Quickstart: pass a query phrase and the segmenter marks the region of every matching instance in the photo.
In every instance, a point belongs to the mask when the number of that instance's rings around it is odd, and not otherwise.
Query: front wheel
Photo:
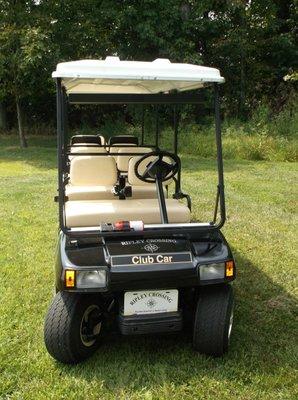
[[[193,344],[194,348],[201,353],[213,356],[222,356],[228,349],[233,322],[234,297],[232,287],[229,285],[220,285],[222,286],[206,287],[201,289],[198,300],[194,323]]]
[[[98,347],[102,325],[102,320],[103,310],[99,296],[64,292],[58,292],[55,296],[50,306],[45,320],[44,331],[44,338],[46,347],[51,356],[57,360],[64,363],[77,363],[92,355]]]

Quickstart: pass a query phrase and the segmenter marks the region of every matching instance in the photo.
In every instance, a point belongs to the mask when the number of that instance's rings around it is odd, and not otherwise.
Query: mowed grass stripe
[[[1,270],[0,289],[0,399],[9,399],[209,399],[295,399],[297,395],[296,376],[297,356],[297,298],[295,294],[297,271],[296,207],[297,191],[296,181],[297,163],[226,161],[227,223],[223,231],[233,248],[237,261],[238,277],[234,285],[236,296],[235,328],[233,334],[230,352],[222,359],[211,359],[194,353],[191,347],[191,332],[175,336],[137,338],[108,334],[95,357],[78,366],[64,366],[53,361],[47,353],[43,343],[43,320],[52,295],[54,255],[57,232],[57,205],[52,201],[56,191],[56,150],[39,140],[40,148],[30,147],[25,151],[0,146],[0,266]],[[183,189],[192,196],[195,216],[200,219],[212,216],[215,193],[216,174],[213,161],[183,155]]]

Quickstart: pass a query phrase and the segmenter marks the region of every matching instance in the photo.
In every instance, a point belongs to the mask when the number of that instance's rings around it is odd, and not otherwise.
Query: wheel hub
[[[102,322],[102,315],[100,309],[97,305],[91,305],[86,309],[84,313],[81,321],[80,332],[80,337],[82,342],[86,347],[90,347],[94,344],[96,340],[98,335],[100,334]]]

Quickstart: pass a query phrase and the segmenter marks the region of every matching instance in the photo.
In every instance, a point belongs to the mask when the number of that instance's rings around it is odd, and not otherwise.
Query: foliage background
[[[104,58],[108,55],[117,55],[122,59],[152,60],[156,58],[168,58],[174,62],[187,62],[219,67],[227,83],[222,86],[223,116],[227,121],[232,118],[243,122],[252,118],[262,125],[271,124],[269,135],[278,114],[287,121],[274,130],[284,137],[296,133],[290,122],[296,114],[297,41],[296,37],[297,15],[297,1],[271,0],[182,0],[91,0],[87,1],[77,0],[0,0],[0,127],[6,131],[17,126],[16,109],[17,103],[27,133],[33,133],[37,130],[41,133],[54,132],[55,106],[54,85],[51,74],[58,62],[84,58]],[[72,127],[80,129],[83,125],[100,128],[116,119],[132,124],[138,114],[129,109],[112,107],[97,110],[96,117],[77,106],[72,112],[71,119]],[[203,124],[209,121],[201,119],[202,110],[190,109],[190,115]],[[205,101],[207,111],[210,104],[208,95]],[[261,132],[267,129],[259,126]]]

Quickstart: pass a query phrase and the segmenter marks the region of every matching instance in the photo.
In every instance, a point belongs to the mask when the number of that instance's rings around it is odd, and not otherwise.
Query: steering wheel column
[[[162,183],[174,177],[174,176],[180,169],[180,160],[178,156],[174,154],[162,151],[153,151],[155,152],[148,153],[140,158],[135,165],[134,171],[137,177],[144,182],[151,183],[155,182],[160,211],[161,221],[164,225],[168,223],[168,217],[163,187]],[[144,172],[140,172],[140,164],[144,162],[147,158],[151,158],[156,156],[155,160],[151,161],[147,164]],[[164,160],[165,156],[170,162]]]
[[[160,210],[161,222],[163,224],[167,224],[168,222],[168,216],[166,206],[165,197],[162,182],[163,182],[161,178],[157,174],[156,179],[156,186],[157,194],[159,205]]]

